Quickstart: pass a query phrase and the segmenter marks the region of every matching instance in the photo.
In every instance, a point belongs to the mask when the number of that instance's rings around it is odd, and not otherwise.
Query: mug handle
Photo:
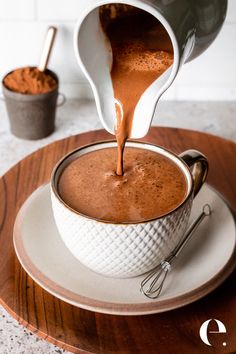
[[[5,100],[4,96],[2,92],[0,92],[0,100],[6,101]]]
[[[59,107],[63,105],[64,105],[64,104],[66,101],[66,96],[62,93],[59,92],[58,95],[58,101],[56,105],[58,106],[56,107]],[[61,100],[60,98],[61,96]]]
[[[208,173],[208,162],[206,157],[200,152],[196,150],[191,149],[183,152],[178,156],[187,164],[188,168],[193,166],[193,168],[191,172],[193,179],[193,193],[194,197],[197,195],[205,181]]]

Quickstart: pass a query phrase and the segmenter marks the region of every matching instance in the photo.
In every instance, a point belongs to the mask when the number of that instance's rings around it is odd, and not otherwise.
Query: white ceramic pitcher
[[[115,105],[112,84],[110,73],[112,62],[112,50],[110,44],[101,27],[99,17],[99,6],[112,3],[117,3],[131,5],[144,10],[156,17],[166,29],[172,42],[174,54],[174,60],[173,65],[148,87],[141,97],[135,109],[131,134],[130,138],[139,138],[144,136],[148,132],[155,110],[157,103],[161,96],[173,82],[180,68],[184,63],[193,59],[202,53],[213,41],[217,35],[225,19],[227,7],[227,0],[126,0],[110,1],[88,0],[84,3],[84,9],[80,15],[74,33],[74,46],[77,59],[85,75],[89,81],[93,91],[99,116],[104,127],[109,132],[114,134],[115,112]]]

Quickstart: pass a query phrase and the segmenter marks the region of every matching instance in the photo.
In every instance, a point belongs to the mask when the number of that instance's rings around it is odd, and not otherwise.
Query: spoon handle
[[[50,56],[54,41],[56,35],[57,29],[56,27],[51,26],[50,28],[49,26],[47,33],[40,61],[38,68],[39,71],[44,72],[47,67]]]

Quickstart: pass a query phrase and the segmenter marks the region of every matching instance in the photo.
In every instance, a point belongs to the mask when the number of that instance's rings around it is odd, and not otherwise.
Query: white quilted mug
[[[127,142],[127,146],[154,151],[167,157],[177,164],[184,174],[187,182],[187,192],[186,197],[182,203],[172,211],[161,217],[143,222],[131,223],[115,223],[98,220],[87,215],[84,215],[74,210],[65,203],[59,195],[57,187],[60,175],[64,168],[72,161],[82,155],[100,149],[116,147],[116,142],[112,141],[104,141],[81,147],[73,151],[61,159],[54,169],[51,181],[51,195],[52,205],[55,221],[60,234],[66,246],[79,261],[92,270],[107,276],[118,277],[131,277],[140,275],[152,269],[170,253],[177,245],[185,233],[188,223],[194,197],[200,189],[206,178],[208,169],[208,164],[205,156],[195,150],[189,150],[184,152],[178,156],[171,152],[161,147],[147,143],[137,142]],[[188,168],[193,167],[192,171]]]

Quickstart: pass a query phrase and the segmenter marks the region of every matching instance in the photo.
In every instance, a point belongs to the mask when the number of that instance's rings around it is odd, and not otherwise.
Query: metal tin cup
[[[9,90],[4,84],[4,78],[11,73],[9,73],[3,78],[2,83],[3,98],[5,101],[10,124],[11,133],[22,139],[35,140],[43,138],[49,135],[54,131],[55,123],[56,107],[64,104],[65,100],[65,96],[58,92],[59,81],[57,75],[53,72],[47,69],[46,73],[53,77],[56,81],[57,85],[55,89],[49,92],[40,94],[23,94]],[[61,102],[57,102],[59,94],[62,97]]]

